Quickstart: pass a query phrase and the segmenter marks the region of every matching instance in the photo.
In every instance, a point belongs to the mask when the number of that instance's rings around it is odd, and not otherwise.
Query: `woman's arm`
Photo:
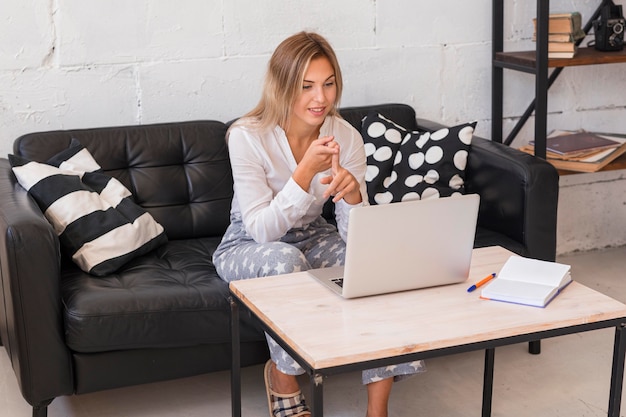
[[[348,217],[350,210],[354,207],[360,206],[368,204],[367,188],[366,186],[365,175],[367,167],[366,158],[362,137],[354,128],[349,128],[349,136],[343,136],[345,140],[341,140],[340,163],[343,168],[352,174],[358,185],[358,192],[360,195],[360,203],[350,204],[346,199],[341,199],[335,203],[335,216],[338,230],[345,242],[347,239]]]
[[[244,224],[247,231],[256,242],[276,241],[286,234],[302,217],[315,199],[301,188],[291,177],[291,172],[282,172],[283,168],[272,160],[277,157],[267,154],[261,146],[256,145],[254,141],[263,140],[253,136],[248,132],[235,128],[229,134],[229,151],[237,200]],[[281,175],[284,179],[281,184],[275,184],[273,189],[267,176],[272,175],[274,183]]]

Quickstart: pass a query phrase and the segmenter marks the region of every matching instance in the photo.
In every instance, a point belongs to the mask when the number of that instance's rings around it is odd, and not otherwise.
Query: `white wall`
[[[434,2],[410,0],[320,0],[314,3],[295,0],[181,0],[174,2],[162,0],[3,0],[0,6],[0,156],[11,152],[13,140],[22,134],[34,131],[196,119],[229,120],[242,114],[256,103],[269,54],[282,39],[302,29],[316,30],[328,38],[337,51],[346,82],[342,105],[360,105],[387,102],[402,102],[414,105],[419,115],[448,124],[478,119],[477,135],[490,138],[490,114],[491,0]],[[567,69],[551,90],[549,128],[582,128],[626,132],[626,72],[623,64]],[[532,49],[532,23],[536,2],[527,0],[505,0],[506,49]],[[533,94],[534,78],[523,73],[505,72],[505,129],[510,131],[513,121],[523,112]],[[552,0],[552,11],[581,10],[584,20],[592,13],[600,0]],[[525,127],[515,146],[531,138],[532,122]]]
[[[557,231],[557,248],[559,253],[566,253],[575,251],[626,245],[626,170],[563,176],[560,180],[560,189]]]

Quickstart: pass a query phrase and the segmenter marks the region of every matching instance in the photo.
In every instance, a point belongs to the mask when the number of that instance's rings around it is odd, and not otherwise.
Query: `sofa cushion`
[[[413,132],[402,144],[396,157],[397,163],[394,167],[392,175],[398,179],[389,186],[389,191],[394,197],[394,201],[398,201],[444,197],[464,192],[465,170],[473,133],[476,123],[465,123],[450,128],[446,128],[431,132],[423,132],[418,135]]]
[[[97,276],[107,275],[115,271],[131,259],[146,253],[164,243],[167,239],[161,225],[154,221],[151,215],[133,202],[131,193],[117,180],[99,171],[100,167],[87,150],[77,141],[73,141],[70,147],[51,158],[47,164],[35,162],[10,155],[10,160],[19,183],[31,194],[52,225],[69,257],[84,271]]]
[[[396,158],[401,145],[413,132],[409,132],[404,128],[375,111],[368,114],[363,120],[361,131],[364,142],[367,161],[366,177],[368,196],[370,204],[379,204],[391,202],[392,199],[388,189],[390,184],[395,181],[394,172],[394,166],[397,162]]]
[[[491,230],[487,228],[478,226],[476,230],[474,244],[474,248],[479,248],[493,246],[501,246],[511,251],[523,256],[527,256],[527,251],[523,243],[519,242],[501,233]]]
[[[419,126],[415,111],[409,104],[389,103],[388,104],[348,107],[344,107],[340,109],[340,115],[360,132],[364,118],[374,110],[382,115],[386,118],[393,121],[408,130],[432,130],[430,129],[422,129],[422,126]]]
[[[217,237],[169,241],[154,251],[131,261],[115,274],[102,278],[95,278],[75,268],[64,269],[61,288],[64,309],[65,337],[69,347],[76,352],[98,352],[129,349],[179,347],[211,343],[230,343],[230,313],[228,284],[219,278],[211,261],[213,253],[221,239]],[[241,330],[242,341],[263,340],[263,333],[246,323]]]
[[[381,204],[406,200],[442,197],[464,192],[464,174],[473,133],[476,123],[468,123],[431,132],[417,130],[411,131],[375,112],[371,112],[363,119],[362,134],[364,139],[368,164],[366,179],[368,183],[368,193],[371,204]]]

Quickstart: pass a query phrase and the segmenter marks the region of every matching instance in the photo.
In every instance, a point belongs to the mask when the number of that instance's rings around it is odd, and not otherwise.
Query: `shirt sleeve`
[[[315,198],[302,189],[290,176],[286,174],[283,189],[274,191],[267,180],[268,172],[274,170],[273,160],[277,156],[269,155],[260,144],[261,138],[255,136],[251,133],[240,128],[233,128],[229,135],[229,152],[237,199],[245,229],[255,241],[261,243],[278,240],[288,232],[305,214]]]
[[[335,203],[335,216],[338,231],[343,240],[347,241],[349,211],[353,208],[368,205],[368,200],[365,176],[367,166],[363,140],[359,132],[353,128],[349,128],[347,133],[343,133],[348,140],[342,140],[341,147],[341,164],[346,169],[354,176],[359,183],[361,192],[362,202],[358,204],[353,205],[346,203],[343,199]]]

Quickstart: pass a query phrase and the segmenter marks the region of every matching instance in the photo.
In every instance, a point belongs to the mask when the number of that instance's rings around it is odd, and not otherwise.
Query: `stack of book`
[[[568,13],[554,13],[549,15],[548,32],[548,58],[573,58],[577,51],[577,41],[585,37],[585,33],[582,29],[582,15],[578,12],[570,12]],[[533,18],[534,29],[533,40],[536,42],[537,20]]]
[[[546,159],[558,169],[579,172],[595,172],[600,170],[608,164],[626,152],[626,137],[622,135],[615,135],[595,133],[584,131],[554,131],[546,138]],[[519,149],[525,152],[534,154],[534,144],[532,140],[529,144]]]

